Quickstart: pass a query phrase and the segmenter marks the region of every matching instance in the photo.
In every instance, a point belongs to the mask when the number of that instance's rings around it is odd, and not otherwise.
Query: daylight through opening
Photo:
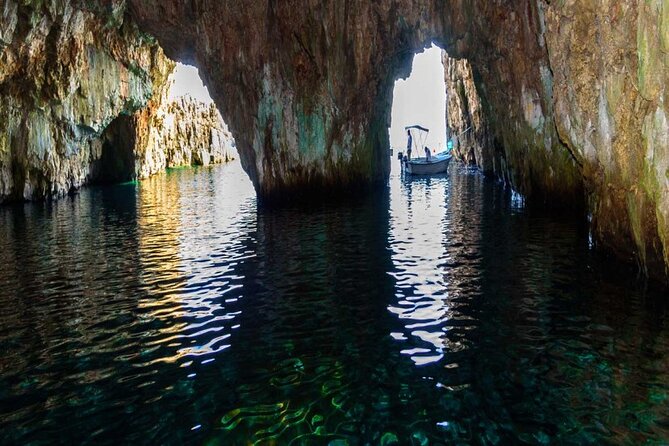
[[[238,158],[235,141],[202,80],[196,67],[178,63],[170,78],[170,85],[167,97],[167,103],[165,119],[165,126],[176,138],[180,139],[177,149],[181,149],[181,153],[174,153],[173,165],[206,165],[230,161]],[[183,119],[190,119],[186,123]]]
[[[442,51],[438,46],[433,45],[424,51],[415,55],[410,76],[405,79],[397,80],[394,87],[391,126],[389,130],[391,146],[395,152],[406,152],[408,136],[406,127],[417,126],[416,132],[412,131],[412,141],[414,156],[424,156],[424,147],[428,147],[432,154],[438,154],[446,149],[446,97],[445,74],[442,58]],[[421,150],[415,153],[419,145]]]

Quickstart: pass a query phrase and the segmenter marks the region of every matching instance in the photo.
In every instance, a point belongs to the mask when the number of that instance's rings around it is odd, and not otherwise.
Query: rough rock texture
[[[142,179],[171,167],[213,164],[227,162],[234,158],[235,142],[220,114],[213,103],[206,104],[186,95],[169,100],[173,79],[170,78],[160,94],[154,96],[147,107],[137,112],[131,117],[120,116],[119,120],[127,127],[119,131],[111,126],[105,134],[109,140],[109,147],[113,147],[117,158],[124,153],[130,152],[129,164],[131,168],[124,179]],[[119,167],[116,172],[128,171]],[[124,180],[115,177],[114,181]]]
[[[69,1],[57,0],[48,2],[4,0],[0,9],[2,16],[0,23],[0,201],[61,195],[90,181],[96,173],[106,169],[98,163],[103,157],[102,133],[118,116],[131,114],[145,105],[153,95],[153,87],[165,82],[174,65],[166,58],[153,40],[128,23],[123,23],[119,16],[123,9],[121,4],[110,2],[104,10],[78,8]]]
[[[387,129],[393,80],[407,74],[412,54],[433,40],[455,58],[469,60],[470,66],[451,67],[453,75],[470,69],[459,103],[462,113],[474,120],[474,150],[466,153],[486,170],[498,174],[531,199],[580,208],[587,201],[598,238],[624,255],[635,254],[643,265],[657,271],[669,264],[668,133],[664,102],[669,26],[669,7],[661,0],[614,2],[516,0],[400,0],[329,2],[306,0],[254,2],[229,2],[129,0],[132,17],[146,30],[154,34],[172,57],[196,62],[238,141],[242,162],[261,195],[316,186],[343,186],[382,179],[388,170]]]
[[[664,101],[667,82],[669,7],[661,0],[614,2],[523,0],[357,0],[324,2],[312,0],[221,2],[198,0],[130,0],[124,17],[124,2],[92,1],[105,21],[73,10],[65,0],[50,3],[4,0],[0,28],[2,117],[0,133],[1,188],[25,195],[54,183],[59,191],[81,181],[94,148],[68,143],[71,133],[80,141],[84,132],[99,134],[112,119],[148,97],[140,80],[155,71],[141,49],[127,43],[142,37],[128,21],[156,37],[171,58],[196,64],[237,140],[241,160],[262,197],[288,192],[338,189],[385,180],[389,165],[387,132],[394,79],[408,75],[413,54],[434,41],[456,59],[467,59],[468,64],[449,60],[450,83],[459,84],[449,110],[455,132],[472,123],[475,130],[464,136],[458,151],[487,171],[495,173],[533,200],[589,208],[598,240],[626,256],[634,255],[643,267],[662,274],[669,262],[669,132]],[[111,87],[100,86],[104,94],[76,94],[91,74],[73,66],[120,71],[109,79],[128,77],[128,94],[109,95]],[[7,155],[15,141],[31,141],[29,154]],[[58,148],[78,147],[66,155],[53,156],[52,139],[59,138]],[[109,60],[128,61],[126,68]],[[45,49],[48,42],[57,42],[53,50]],[[124,118],[113,126],[129,126]],[[83,37],[57,39],[57,35]]]
[[[545,199],[575,197],[570,191],[577,191],[579,178],[583,182],[596,240],[625,257],[637,259],[641,268],[656,276],[665,275],[669,264],[669,128],[666,115],[665,97],[667,93],[669,37],[669,6],[663,1],[633,2],[604,1],[597,4],[576,1],[552,2],[523,2],[529,8],[525,14],[512,8],[495,20],[495,32],[507,45],[494,41],[488,43],[499,55],[497,61],[485,58],[485,51],[476,51],[465,60],[455,60],[445,56],[447,86],[453,93],[449,98],[449,124],[457,134],[473,123],[473,131],[461,137],[459,153],[463,158],[505,178],[524,193],[559,192],[559,187],[544,182],[551,178],[566,185],[563,192],[546,194]],[[522,64],[528,43],[535,42],[535,57],[532,64]],[[557,155],[540,160],[542,146]],[[572,156],[573,163],[560,161],[560,154]],[[577,166],[577,170],[565,169],[569,164]]]
[[[446,52],[442,52],[445,71],[445,79],[447,87],[447,128],[449,132],[448,139],[454,142],[454,152],[457,157],[466,163],[476,165],[486,172],[498,172],[503,178],[506,171],[505,166],[501,165],[496,169],[495,163],[505,161],[494,156],[495,142],[488,115],[484,109],[474,81],[471,65],[468,60],[450,58]]]
[[[550,63],[553,68],[555,122],[560,137],[580,163],[590,194],[590,208],[597,237],[603,244],[625,255],[635,252],[640,264],[653,272],[664,271],[669,263],[669,124],[667,120],[669,91],[669,3],[662,0],[623,2],[604,0],[595,5],[584,2],[569,1],[552,4],[546,11],[546,36]]]
[[[0,37],[0,203],[4,201],[59,196],[90,182],[113,182],[145,177],[170,166],[219,162],[229,159],[232,140],[215,108],[186,99],[176,103],[167,103],[175,63],[165,57],[153,38],[141,32],[123,17],[124,1],[104,2],[97,6],[93,3],[61,0],[51,2],[4,0],[1,6]]]
[[[234,158],[234,140],[216,107],[213,103],[207,104],[198,101],[188,96],[183,96],[166,104],[160,115],[161,124],[153,127],[158,136],[155,150],[166,154],[166,167],[174,167],[192,165],[205,165],[227,162]]]
[[[387,129],[389,125],[393,83],[399,75],[408,73],[414,51],[429,45],[429,37],[446,34],[442,18],[449,17],[447,2],[432,2],[425,8],[413,1],[370,1],[325,2],[305,1],[191,2],[150,0],[129,2],[132,16],[145,30],[154,34],[171,57],[197,65],[237,143],[242,163],[262,197],[327,188],[331,191],[385,180],[389,166]]]

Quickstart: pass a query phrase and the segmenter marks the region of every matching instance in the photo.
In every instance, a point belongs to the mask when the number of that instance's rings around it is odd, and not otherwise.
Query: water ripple
[[[257,209],[253,191],[238,164],[212,168],[172,171],[141,183],[85,190],[75,197],[49,204],[30,204],[0,208],[0,390],[0,443],[265,444],[383,444],[662,443],[669,439],[669,334],[666,295],[644,288],[589,251],[588,236],[580,222],[529,212],[520,198],[469,169],[456,166],[448,176],[413,179],[392,175],[388,193],[330,206]]]

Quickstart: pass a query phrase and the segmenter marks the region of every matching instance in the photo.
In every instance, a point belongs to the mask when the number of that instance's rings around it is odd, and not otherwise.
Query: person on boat
[[[409,161],[411,159],[412,143],[412,136],[410,130],[407,130],[408,139],[407,144],[407,157]]]
[[[430,150],[426,145],[424,149],[425,153],[425,157],[427,161],[430,161],[431,157],[431,152]]]

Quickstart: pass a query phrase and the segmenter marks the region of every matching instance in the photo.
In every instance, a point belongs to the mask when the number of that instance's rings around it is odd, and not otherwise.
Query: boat
[[[397,154],[402,164],[402,169],[406,174],[413,175],[426,175],[446,173],[452,157],[449,149],[438,154],[428,157],[421,157],[409,159],[401,153]],[[420,125],[411,125],[404,128],[412,135],[413,149],[417,153],[422,153],[419,149],[425,147],[425,141],[430,130]],[[450,149],[450,145],[447,147]]]
[[[417,158],[403,161],[403,168],[405,173],[412,175],[426,175],[446,173],[452,157],[451,153],[443,152],[439,154],[431,156],[430,159],[424,158]]]

